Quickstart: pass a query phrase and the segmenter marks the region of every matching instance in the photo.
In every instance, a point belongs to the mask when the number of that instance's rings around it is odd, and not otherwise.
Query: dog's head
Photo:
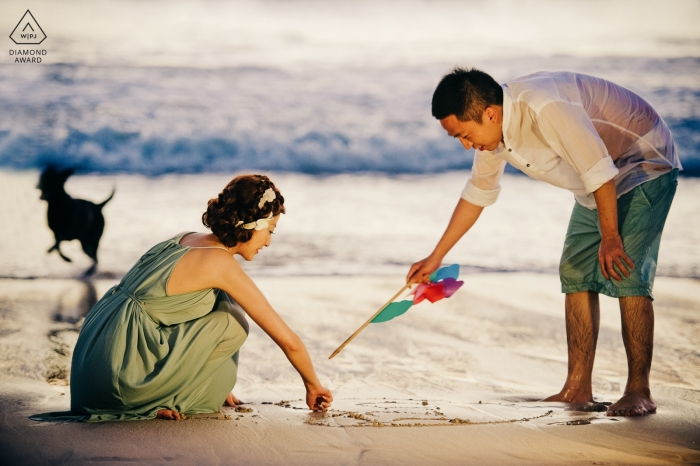
[[[64,193],[64,185],[68,177],[70,177],[74,172],[74,170],[69,168],[67,169],[57,170],[54,166],[49,166],[41,173],[39,181],[36,187],[37,189],[41,190],[41,194],[40,199],[44,200],[48,200],[57,194]]]

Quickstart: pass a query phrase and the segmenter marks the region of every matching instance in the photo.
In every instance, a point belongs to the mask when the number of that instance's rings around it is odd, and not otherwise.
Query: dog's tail
[[[97,205],[100,208],[104,207],[113,197],[116,191],[116,188],[113,188],[113,190],[109,197],[101,203]]]

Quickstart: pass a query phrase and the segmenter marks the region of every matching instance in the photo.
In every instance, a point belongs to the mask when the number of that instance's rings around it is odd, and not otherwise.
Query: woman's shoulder
[[[219,242],[214,235],[207,233],[186,232],[175,237],[180,245],[192,249],[216,249],[223,250],[228,252],[228,248]]]
[[[212,243],[201,237],[191,238],[187,235],[181,245],[186,251],[176,263],[171,272],[167,287],[167,294],[181,294],[206,288],[221,288],[221,280],[233,270],[237,270],[240,266],[229,251],[221,244]]]

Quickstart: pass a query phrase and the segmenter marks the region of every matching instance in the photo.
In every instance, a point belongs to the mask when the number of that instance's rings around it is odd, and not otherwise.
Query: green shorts
[[[622,279],[621,283],[613,279],[606,280],[602,274],[598,258],[598,251],[601,239],[601,235],[597,210],[590,210],[576,203],[569,224],[559,269],[563,293],[572,293],[584,291],[594,291],[612,297],[635,296],[652,296],[652,290],[655,274],[661,235],[677,186],[678,169],[674,169],[667,174],[638,186],[618,199],[618,216],[619,230],[625,251],[635,265],[628,278],[618,272]]]

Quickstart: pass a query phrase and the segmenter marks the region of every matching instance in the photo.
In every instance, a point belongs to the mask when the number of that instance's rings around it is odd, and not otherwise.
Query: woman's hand
[[[333,400],[333,397],[329,389],[319,385],[320,386],[312,387],[307,386],[306,401],[308,407],[313,411],[326,411],[330,407]]]

